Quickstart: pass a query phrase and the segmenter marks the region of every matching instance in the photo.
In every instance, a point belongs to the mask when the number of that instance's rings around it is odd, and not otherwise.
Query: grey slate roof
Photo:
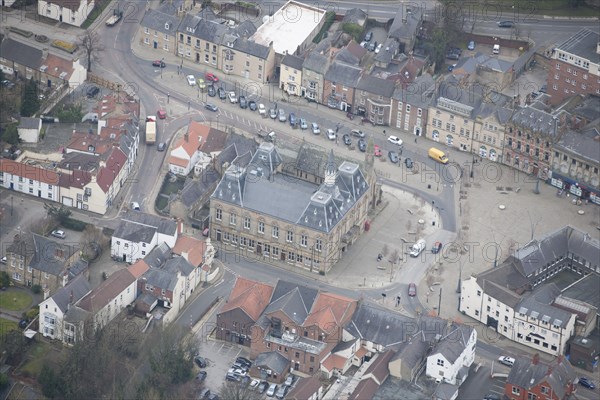
[[[302,65],[303,69],[305,69],[316,72],[320,74],[324,74],[327,69],[328,61],[328,57],[313,51],[305,58]]]
[[[290,364],[289,360],[279,353],[274,351],[272,352],[264,352],[259,354],[256,359],[254,364],[257,366],[272,370],[279,375],[284,374],[288,369]]]
[[[477,275],[477,281],[479,285],[485,293],[507,305],[514,308],[519,302],[521,298],[515,291],[526,287],[529,283],[526,277],[519,273],[510,262],[496,267]]]
[[[241,37],[244,38],[248,38],[253,35],[256,31],[257,29],[253,22],[249,19],[245,19],[234,28],[235,33]]]
[[[404,41],[411,41],[416,34],[422,18],[422,10],[417,7],[406,6],[399,8],[392,24],[389,29],[388,36],[394,38]],[[402,21],[405,17],[406,22]]]
[[[175,14],[168,14],[164,12],[157,10],[152,9],[148,9],[145,14],[140,23],[141,27],[147,28],[151,31],[156,31],[165,34],[176,36],[180,21]]]
[[[23,117],[21,117],[20,122],[18,126],[18,128],[29,129],[37,129],[41,127],[40,123],[41,119],[39,118]]]
[[[421,108],[428,108],[431,103],[435,93],[435,81],[431,75],[426,73],[417,78],[416,80],[405,89],[401,85],[395,89],[392,97],[395,99],[411,105],[411,106]]]
[[[175,291],[174,290],[178,282],[177,275],[164,270],[159,268],[151,268],[145,272],[143,276],[142,281],[151,286],[171,291]]]
[[[456,399],[457,392],[460,386],[450,384],[443,382],[437,386],[434,393],[432,398],[438,400],[449,400]]]
[[[344,47],[336,53],[334,59],[339,62],[345,63],[351,65],[358,66],[360,61],[360,60],[357,56],[352,53],[345,47]]]
[[[62,321],[69,323],[73,323],[73,324],[86,321],[90,317],[91,313],[77,306],[71,306],[65,314]]]
[[[414,319],[393,312],[375,305],[369,304],[362,302],[356,310],[351,320],[346,325],[344,329],[354,337],[369,341],[386,347],[398,344],[406,340],[407,336],[416,333],[418,330]]]
[[[291,54],[286,54],[283,58],[281,62],[282,65],[290,67],[300,71],[302,70],[304,59],[295,55]]]
[[[564,296],[573,299],[583,301],[599,309],[600,309],[600,292],[598,289],[600,286],[600,275],[596,274],[588,274],[572,285],[561,294]]]
[[[392,38],[389,38],[384,41],[381,49],[377,55],[376,53],[374,60],[383,63],[387,63],[391,62],[393,58],[397,55],[399,48],[399,44],[397,40]]]
[[[79,275],[65,286],[60,288],[52,297],[53,300],[61,310],[63,313],[67,311],[67,308],[71,299],[71,294],[73,297],[72,304],[74,304],[91,291],[91,287],[87,279],[84,275]]]
[[[536,290],[531,295],[526,297],[519,303],[515,309],[518,312],[537,319],[545,321],[552,325],[560,326],[562,328],[566,327],[572,316],[571,312],[562,309],[551,305],[554,300],[560,293],[560,291],[554,284],[550,283],[543,286]]]
[[[556,132],[557,122],[551,114],[533,107],[523,107],[517,110],[516,110],[511,119],[512,123],[520,127],[531,130],[534,132],[544,134],[544,135],[555,136]]]
[[[10,38],[4,38],[0,44],[0,57],[4,58],[13,62],[16,64],[28,67],[38,71],[41,66],[43,61],[43,51],[36,48]]]
[[[78,250],[78,245],[74,244],[65,244],[33,233],[33,242],[35,253],[29,264],[31,268],[47,273],[54,276],[60,276],[67,268],[67,260]]]
[[[464,70],[466,73],[471,74],[476,72],[478,67],[487,68],[497,72],[506,73],[513,67],[513,63],[511,63],[489,55],[481,53],[477,53],[475,56],[462,58],[457,64],[455,70],[465,69]]]
[[[366,21],[367,17],[367,13],[361,9],[359,8],[352,8],[354,9],[347,10],[342,20],[342,23],[352,23],[357,24],[362,26]]]
[[[391,98],[394,92],[395,88],[394,81],[377,78],[369,75],[363,75],[360,79],[358,83],[356,88],[376,95],[380,95],[386,98]]]
[[[180,198],[183,204],[187,207],[191,207],[217,183],[220,179],[219,173],[212,169],[205,169],[197,179],[187,179],[180,194]]]
[[[561,138],[558,143],[554,145],[554,149],[565,151],[591,163],[596,165],[600,163],[600,140],[599,123],[595,126],[589,125],[579,132],[568,130]]]
[[[544,382],[550,385],[551,389],[556,397],[560,399],[564,399],[567,384],[575,382],[576,376],[574,371],[568,360],[561,356],[556,359],[549,364],[545,364],[540,362],[534,365],[530,359],[517,358],[507,378],[506,383],[515,386],[528,390]]]
[[[267,59],[272,49],[269,47],[241,37],[234,41],[233,49],[256,57],[262,59]]]
[[[452,325],[444,332],[445,334],[435,346],[429,355],[442,354],[449,362],[454,363],[466,348],[470,337],[474,329],[468,325],[452,323]]]
[[[87,270],[89,266],[88,262],[82,259],[79,259],[69,267],[68,266],[67,271],[69,275],[69,280],[73,279]]]
[[[263,313],[268,314],[278,310],[283,312],[298,325],[302,325],[309,313],[318,294],[318,290],[304,286],[298,285],[290,282],[279,280],[276,286],[271,297],[271,301]]]
[[[187,277],[192,274],[195,269],[185,258],[180,256],[181,257],[174,257],[167,260],[160,268],[169,273],[176,275],[179,271],[182,275]]]
[[[596,64],[600,63],[600,56],[597,52],[597,45],[600,41],[600,37],[599,33],[586,28],[583,28],[564,42],[556,47],[557,52],[561,50],[575,55],[588,60],[592,63]]]
[[[138,229],[142,229],[145,227],[153,228],[157,232],[165,235],[174,236],[177,229],[177,221],[173,219],[156,216],[140,212],[130,212],[123,217],[119,226],[115,232],[115,237],[117,231],[124,225],[138,225]]]
[[[177,31],[213,43],[221,43],[224,36],[229,30],[226,26],[216,21],[203,19],[198,16],[187,14]]]
[[[330,66],[327,71],[325,75],[325,80],[332,82],[339,83],[350,88],[355,88],[361,76],[362,69],[339,61],[334,61]]]
[[[165,243],[161,243],[160,245],[155,247],[150,253],[148,253],[144,259],[144,262],[151,268],[158,268],[166,262],[166,260],[170,258],[172,254],[170,247]]]
[[[420,364],[427,354],[428,349],[429,350],[430,346],[428,342],[422,339],[422,338],[419,334],[408,341],[401,344],[399,349],[392,359],[393,360],[401,359],[403,364],[407,366],[411,369],[415,367]]]

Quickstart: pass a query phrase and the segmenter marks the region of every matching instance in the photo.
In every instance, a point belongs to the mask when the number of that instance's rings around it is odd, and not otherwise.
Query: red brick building
[[[551,67],[547,79],[547,93],[551,96],[550,103],[554,105],[560,104],[566,99],[578,94],[589,94],[600,95],[600,34],[584,28],[555,48],[552,53]]]
[[[576,390],[575,379],[576,381],[576,375],[572,366],[562,355],[558,357],[550,363],[546,364],[541,362],[538,354],[535,354],[531,360],[522,358],[517,359],[509,374],[505,384],[504,394],[506,399],[515,400],[561,400],[571,398],[571,396]]]

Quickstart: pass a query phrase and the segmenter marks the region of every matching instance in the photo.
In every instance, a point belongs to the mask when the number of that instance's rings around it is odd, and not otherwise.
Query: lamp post
[[[161,80],[163,77],[163,69],[164,57],[163,57],[160,62],[159,69],[160,67],[161,75]]]
[[[13,213],[13,195],[10,196],[11,201],[11,205],[10,214],[12,217]]]
[[[536,184],[534,190],[533,188],[533,193],[536,194],[540,194],[539,186],[539,182],[540,180],[538,175],[536,178]]]

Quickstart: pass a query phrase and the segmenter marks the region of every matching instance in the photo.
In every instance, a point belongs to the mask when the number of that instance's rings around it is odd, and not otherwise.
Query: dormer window
[[[233,46],[233,42],[229,41],[228,40],[227,45],[228,47],[232,48]]]

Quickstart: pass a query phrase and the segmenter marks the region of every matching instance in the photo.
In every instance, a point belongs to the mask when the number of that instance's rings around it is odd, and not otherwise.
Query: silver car
[[[320,129],[318,124],[313,122],[311,125],[311,127],[313,134],[317,135],[320,134]]]
[[[279,109],[278,112],[278,120],[281,122],[286,122],[287,120],[287,118],[284,110],[283,109]]]
[[[272,109],[269,110],[269,115],[271,119],[276,119],[277,117],[277,110],[272,108]]]

